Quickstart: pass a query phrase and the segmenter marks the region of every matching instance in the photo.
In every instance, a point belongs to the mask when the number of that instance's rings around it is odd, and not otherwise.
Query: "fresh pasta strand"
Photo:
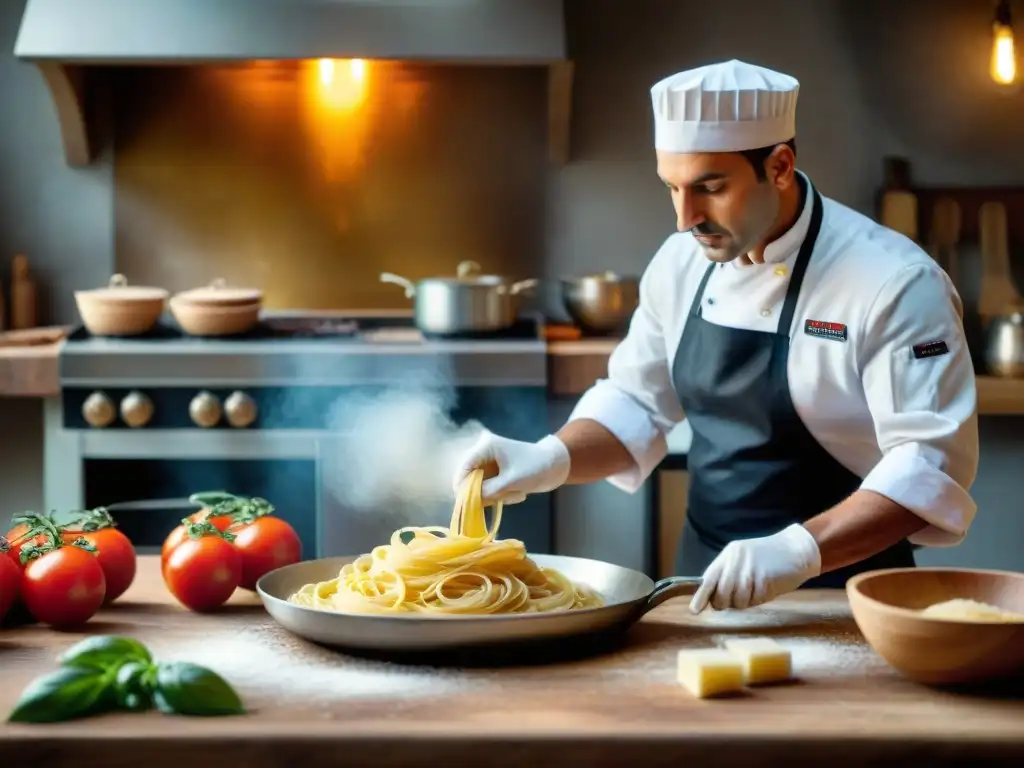
[[[304,585],[288,599],[291,603],[323,610],[345,613],[467,615],[552,612],[602,606],[603,600],[597,592],[583,585],[575,584],[555,569],[541,567],[527,557],[523,542],[513,539],[496,539],[502,516],[502,503],[495,504],[492,527],[488,530],[482,497],[483,469],[471,472],[459,487],[448,529],[438,526],[400,528],[393,533],[389,542],[343,566],[336,578]],[[411,532],[412,538],[404,543],[402,536]]]

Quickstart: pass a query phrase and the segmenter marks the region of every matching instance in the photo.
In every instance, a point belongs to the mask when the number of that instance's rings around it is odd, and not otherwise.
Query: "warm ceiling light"
[[[990,65],[990,75],[995,82],[1002,85],[1008,85],[1014,83],[1016,76],[1016,63],[1015,48],[1009,0],[998,0],[993,26],[993,41]]]

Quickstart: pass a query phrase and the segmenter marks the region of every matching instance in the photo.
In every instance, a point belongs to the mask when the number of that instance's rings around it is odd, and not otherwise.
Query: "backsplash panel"
[[[400,288],[379,283],[379,273],[389,271],[413,278],[453,273],[460,259],[474,259],[487,270],[518,277],[540,276],[547,169],[545,72],[536,68],[411,66],[403,63],[338,61],[327,74],[314,62],[255,62],[242,66],[134,68],[118,71],[114,80],[115,140],[114,201],[117,269],[135,284],[158,284],[175,292],[222,277],[232,284],[256,285],[265,291],[268,308],[408,307]]]

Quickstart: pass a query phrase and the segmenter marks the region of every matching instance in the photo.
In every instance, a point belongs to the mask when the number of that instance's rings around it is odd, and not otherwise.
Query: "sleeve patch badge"
[[[943,355],[949,352],[946,342],[942,340],[934,340],[913,346],[912,351],[915,359],[924,359]]]
[[[840,342],[846,342],[848,337],[847,328],[845,324],[807,319],[805,322],[804,332],[808,335]]]

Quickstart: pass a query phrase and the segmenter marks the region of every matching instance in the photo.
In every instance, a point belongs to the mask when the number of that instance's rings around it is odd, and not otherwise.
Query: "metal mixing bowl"
[[[607,333],[626,330],[639,301],[639,278],[621,275],[611,271],[561,279],[561,293],[564,306],[573,321],[585,332]]]

